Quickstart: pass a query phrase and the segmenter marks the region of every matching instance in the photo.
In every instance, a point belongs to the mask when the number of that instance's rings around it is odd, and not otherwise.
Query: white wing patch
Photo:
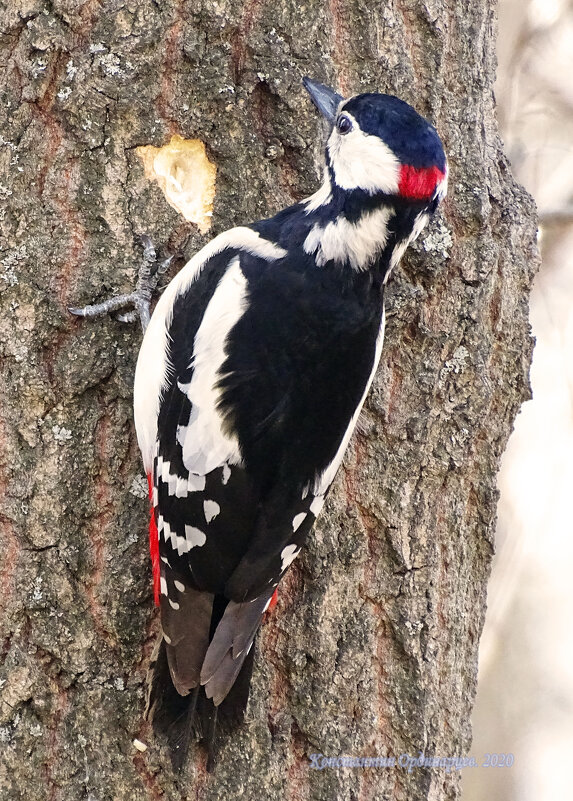
[[[158,456],[156,464],[156,480],[161,482],[166,485],[168,494],[177,497],[187,497],[190,492],[204,491],[206,480],[204,475],[200,475],[190,472],[188,478],[181,477],[175,473],[171,472],[171,465],[169,461],[164,461],[162,456]],[[157,505],[157,487],[155,486],[153,492],[154,505]]]
[[[323,494],[315,496],[310,506],[310,511],[316,518],[318,515],[322,509],[325,499]]]
[[[199,547],[205,544],[206,540],[206,536],[204,532],[194,526],[185,525],[185,537],[178,536],[176,531],[172,531],[169,522],[159,515],[157,521],[158,534],[163,540],[167,544],[180,555],[187,553],[194,547]],[[167,559],[162,556],[162,561],[170,567],[171,567]]]
[[[205,500],[203,503],[204,514],[207,523],[209,523],[221,512],[220,506],[218,503],[212,500]]]
[[[226,358],[225,344],[230,331],[243,314],[246,304],[247,281],[240,267],[239,257],[235,257],[220,281],[206,309],[194,341],[193,373],[191,381],[186,390],[186,394],[192,405],[191,414],[188,425],[178,429],[178,440],[182,447],[183,463],[189,471],[203,476],[225,463],[241,464],[241,456],[237,438],[230,436],[223,430],[222,419],[217,409],[220,393],[216,386],[222,364]]]
[[[301,526],[305,519],[307,515],[304,511],[303,513],[300,513],[295,516],[292,522],[293,532],[297,530]]]
[[[290,565],[298,555],[301,549],[298,545],[294,544],[290,544],[285,547],[281,552],[281,573],[285,571]]]
[[[205,544],[206,540],[206,536],[204,532],[197,528],[189,525],[185,525],[185,539],[188,546],[185,552],[196,546],[201,546]]]
[[[158,302],[144,337],[137,363],[134,386],[134,414],[138,441],[142,454],[146,472],[151,471],[157,437],[157,422],[161,393],[165,385],[169,370],[167,355],[168,337],[168,328],[171,322],[174,303],[178,295],[186,290],[196,279],[211,258],[228,248],[236,249],[260,256],[269,261],[277,260],[287,255],[284,249],[263,238],[257,232],[245,227],[237,227],[217,236],[194,256],[171,281]]]

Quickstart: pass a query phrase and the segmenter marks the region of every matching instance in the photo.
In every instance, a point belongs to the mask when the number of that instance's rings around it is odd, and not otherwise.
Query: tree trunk
[[[2,314],[0,318],[2,545],[0,551],[0,797],[8,801],[232,798],[341,799],[452,799],[458,796],[459,771],[438,767],[405,767],[401,754],[459,758],[470,753],[470,717],[494,532],[497,466],[518,409],[527,394],[530,353],[527,296],[536,264],[534,207],[513,180],[502,152],[494,114],[494,11],[492,1],[431,0],[292,2],[189,0],[11,0],[3,6],[0,205]],[[261,632],[246,725],[225,745],[214,774],[206,775],[204,752],[192,745],[188,773],[178,780],[142,718],[144,678],[158,622],[152,603],[146,540],[147,503],[132,422],[131,387],[141,330],[113,320],[75,321],[66,310],[133,287],[142,250],[136,235],[148,233],[159,246],[190,256],[216,232],[266,216],[312,192],[318,186],[325,132],[299,80],[305,73],[350,94],[371,89],[396,93],[433,121],[444,140],[450,163],[450,198],[392,279],[387,305],[389,321],[382,363],[360,426],[306,553],[281,586],[278,606]],[[217,174],[212,230],[205,236],[168,203],[159,185],[145,174],[138,146],[165,146],[174,134],[204,142]],[[396,767],[327,767],[313,755],[395,757]],[[144,753],[133,747],[135,737],[149,746]]]

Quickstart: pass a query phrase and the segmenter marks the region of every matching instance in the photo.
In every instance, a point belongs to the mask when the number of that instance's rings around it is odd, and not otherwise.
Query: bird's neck
[[[419,232],[429,217],[422,206],[405,203],[398,198],[384,194],[371,195],[361,190],[342,190],[333,183],[330,174],[326,172],[323,184],[314,194],[301,203],[301,212],[306,222],[302,248],[314,257],[319,267],[332,262],[336,265],[348,266],[358,272],[375,269],[386,279],[390,272],[400,259],[407,246]]]

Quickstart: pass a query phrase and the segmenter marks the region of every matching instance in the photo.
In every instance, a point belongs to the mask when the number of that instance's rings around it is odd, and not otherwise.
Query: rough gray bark
[[[316,799],[453,799],[458,795],[459,775],[441,768],[310,768],[309,755],[464,755],[470,750],[470,717],[493,538],[497,463],[526,390],[530,350],[526,300],[536,263],[534,205],[512,179],[497,135],[492,88],[495,67],[493,3],[444,0],[294,2],[178,0],[12,0],[2,5],[1,210],[1,485],[0,796],[4,799],[108,799],[259,798]],[[65,309],[132,288],[141,251],[135,235],[148,232],[155,242],[192,254],[207,239],[168,205],[158,186],[146,180],[135,146],[165,144],[174,133],[204,141],[218,171],[212,233],[271,213],[317,188],[323,139],[318,118],[299,82],[304,73],[351,93],[372,88],[397,93],[434,121],[446,144],[451,170],[449,201],[393,279],[389,300],[389,324],[382,364],[358,433],[306,554],[288,575],[275,613],[262,632],[246,726],[224,748],[215,774],[206,776],[202,751],[192,749],[188,776],[178,783],[142,718],[142,684],[157,623],[152,604],[146,542],[147,503],[139,485],[141,471],[131,419],[131,384],[141,331],[109,319],[90,323],[71,320]],[[132,748],[135,736],[150,746],[144,754]]]

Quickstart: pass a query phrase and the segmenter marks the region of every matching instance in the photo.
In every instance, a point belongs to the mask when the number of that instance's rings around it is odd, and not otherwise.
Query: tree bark
[[[529,337],[528,292],[537,263],[534,203],[512,179],[497,131],[492,88],[495,68],[494,3],[456,0],[332,0],[325,2],[198,0],[11,0],[2,6],[2,87],[0,157],[1,420],[0,679],[0,796],[5,799],[169,800],[233,797],[303,799],[456,799],[460,771],[399,765],[400,754],[452,757],[470,754],[470,718],[493,541],[498,463],[520,404],[528,396]],[[132,422],[131,387],[141,330],[110,319],[76,322],[66,309],[133,289],[141,253],[138,234],[188,257],[218,231],[266,216],[314,191],[321,171],[324,131],[299,79],[305,73],[350,94],[371,89],[396,93],[433,121],[445,142],[451,173],[448,202],[393,276],[387,303],[389,319],[382,363],[353,444],[306,552],[281,586],[278,606],[261,633],[246,724],[225,746],[214,774],[206,775],[203,750],[192,746],[188,773],[178,780],[142,718],[144,679],[158,620],[152,604],[146,528],[147,503]],[[212,229],[205,237],[168,204],[159,186],[146,177],[137,146],[164,146],[174,134],[203,141],[218,171]],[[311,755],[396,757],[396,767],[313,768]],[[134,737],[149,745],[144,753],[133,747]]]

